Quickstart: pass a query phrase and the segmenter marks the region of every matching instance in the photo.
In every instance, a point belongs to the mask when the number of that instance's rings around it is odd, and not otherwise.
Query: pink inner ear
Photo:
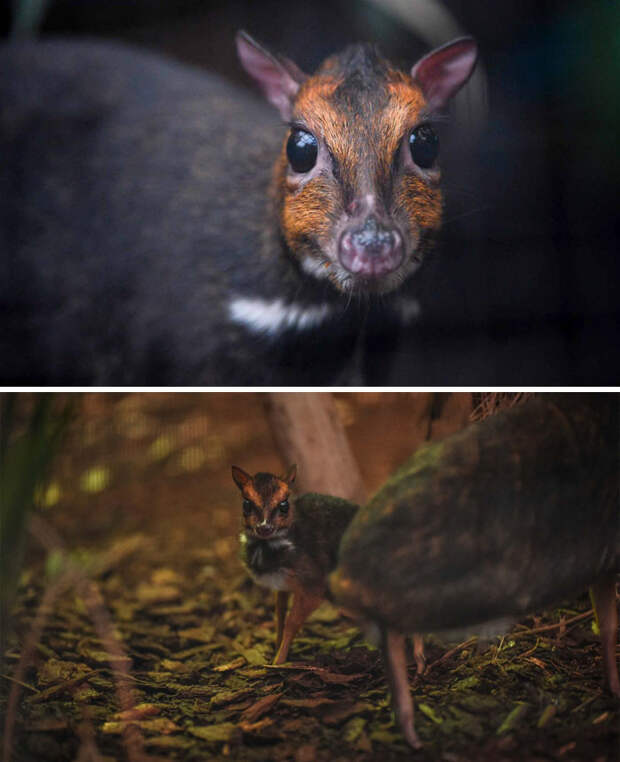
[[[293,464],[288,470],[288,471],[285,477],[285,480],[290,486],[295,480],[297,472],[297,468],[296,464]]]
[[[299,88],[299,84],[292,75],[293,65],[286,67],[245,33],[239,32],[236,38],[238,56],[245,70],[256,80],[268,99],[278,110],[285,121],[289,120],[292,112],[292,101]],[[294,70],[299,71],[296,66]]]
[[[441,109],[456,93],[465,83],[471,75],[476,64],[478,51],[475,41],[470,38],[461,38],[432,51],[415,64],[411,71],[411,76],[420,87],[431,109]]]
[[[251,480],[251,476],[245,472],[240,468],[236,466],[232,466],[232,477],[238,487],[242,490]]]

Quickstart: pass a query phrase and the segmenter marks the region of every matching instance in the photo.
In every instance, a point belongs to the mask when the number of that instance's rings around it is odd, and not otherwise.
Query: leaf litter
[[[145,497],[132,504],[135,485],[121,478],[128,464],[106,465],[116,476],[85,503],[83,495],[72,504],[70,488],[63,482],[57,524],[81,548],[80,561],[98,585],[128,659],[136,706],[128,712],[119,711],[113,669],[88,617],[73,592],[59,598],[48,619],[24,682],[12,760],[44,762],[79,756],[81,726],[91,725],[101,758],[120,761],[126,758],[122,736],[129,726],[139,727],[144,739],[145,754],[154,760],[407,760],[413,757],[392,719],[380,655],[334,607],[324,605],[308,621],[291,647],[290,663],[276,666],[269,664],[274,654],[273,597],[247,579],[237,558],[236,514],[227,527],[222,517],[217,531],[193,524],[192,505],[222,505],[235,493],[228,487],[228,462],[243,462],[257,443],[244,423],[246,439],[237,451],[229,443],[215,449],[199,470],[165,470],[174,453],[175,436],[169,436],[171,451],[154,462],[148,450],[153,441],[133,428],[132,448],[122,456],[143,465],[151,494],[189,508],[171,524],[162,506],[158,520],[139,512]],[[614,762],[619,758],[619,705],[601,688],[601,650],[591,626],[588,596],[525,619],[503,640],[479,649],[474,639],[456,646],[431,636],[425,641],[428,669],[419,677],[412,659],[409,673],[416,708],[416,726],[426,748],[414,757],[420,760],[487,761],[595,760]],[[11,675],[45,586],[44,560],[34,554],[28,560],[15,609],[15,641],[10,642],[1,679],[0,714],[3,714]],[[81,540],[79,504],[132,505],[126,527],[116,513],[93,541]],[[152,399],[143,399],[144,414],[150,422],[173,404],[191,421],[196,403],[183,396],[159,410]],[[217,410],[208,412],[211,434],[229,442],[223,433],[233,414],[248,419],[238,401],[227,408],[219,430]],[[91,467],[78,447],[64,467],[78,476]],[[215,481],[212,498],[205,498],[205,479]],[[183,437],[191,439],[192,428],[185,425]]]

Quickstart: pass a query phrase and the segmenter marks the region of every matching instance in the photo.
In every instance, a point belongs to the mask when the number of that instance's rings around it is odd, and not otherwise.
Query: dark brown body
[[[296,519],[290,535],[294,547],[283,561],[289,582],[288,590],[276,593],[277,641],[277,653],[273,663],[278,664],[287,660],[289,647],[296,634],[307,618],[328,594],[327,585],[328,574],[336,567],[338,550],[343,533],[358,509],[357,505],[345,500],[325,495],[309,493],[296,500]],[[289,594],[293,596],[292,606],[284,624],[280,623],[286,611]]]
[[[338,569],[329,580],[336,602],[379,625],[384,633],[393,633],[433,632],[478,627],[491,621],[532,612],[592,585],[599,611],[605,668],[612,692],[620,692],[614,659],[616,634],[615,574],[618,569],[620,535],[618,394],[544,395],[493,416],[419,452],[399,470],[358,514],[343,538]]]
[[[51,40],[0,45],[0,152],[0,302],[4,315],[0,346],[0,381],[6,384],[107,385],[269,385],[358,383],[366,368],[383,368],[399,330],[412,316],[412,297],[403,293],[386,303],[351,300],[351,281],[359,292],[393,291],[415,269],[439,227],[441,206],[437,170],[423,176],[401,170],[389,181],[398,135],[381,142],[382,161],[375,161],[376,137],[392,100],[401,104],[401,140],[426,106],[421,87],[407,73],[396,74],[371,46],[358,45],[332,58],[317,76],[306,77],[290,62],[285,66],[245,35],[239,36],[247,69],[258,79],[270,61],[285,85],[296,83],[287,93],[286,109],[318,132],[325,116],[324,139],[334,145],[339,167],[295,188],[287,174],[284,147],[289,129],[268,105],[217,77],[123,45],[89,41]],[[382,280],[344,275],[336,252],[342,231],[362,229],[370,213],[386,235],[392,205],[396,222],[410,238],[406,257],[392,251],[389,262],[403,256],[402,266]],[[396,76],[412,106],[407,112],[402,97],[387,92]],[[351,113],[364,103],[364,125],[356,125]],[[355,350],[372,346],[373,362]],[[373,253],[382,237],[378,233],[367,250]]]

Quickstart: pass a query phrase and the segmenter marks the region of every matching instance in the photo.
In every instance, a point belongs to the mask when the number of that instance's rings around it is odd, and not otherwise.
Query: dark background
[[[616,336],[620,321],[617,191],[620,186],[620,163],[617,150],[620,116],[617,94],[620,81],[620,5],[607,2],[524,2],[520,0],[446,0],[443,4],[465,32],[474,35],[480,44],[482,67],[487,79],[488,114],[478,127],[465,100],[441,138],[447,204],[443,246],[417,276],[416,289],[424,311],[418,326],[403,340],[390,383],[411,383],[411,362],[419,367],[417,383],[584,384],[617,384],[620,368]],[[317,0],[302,4],[279,0],[216,2],[185,0],[51,0],[43,18],[41,34],[97,35],[142,44],[187,62],[213,69],[239,82],[249,84],[234,56],[233,35],[243,27],[270,47],[289,56],[309,72],[328,54],[355,40],[376,40],[388,56],[409,66],[431,46],[380,6],[359,0]],[[10,13],[4,9],[3,31],[9,31]]]

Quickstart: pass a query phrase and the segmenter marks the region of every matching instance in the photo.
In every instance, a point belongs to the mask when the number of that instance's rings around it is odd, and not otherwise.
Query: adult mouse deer
[[[478,51],[472,39],[461,38],[426,55],[408,72],[395,68],[370,44],[353,45],[324,61],[315,73],[308,76],[289,60],[271,54],[242,32],[236,37],[240,60],[284,121],[277,123],[273,109],[216,76],[114,43],[57,40],[6,44],[0,50],[0,148],[3,158],[0,174],[0,301],[4,315],[0,344],[0,380],[4,383],[261,385],[362,382],[354,362],[362,324],[382,326],[385,336],[416,309],[402,285],[417,269],[440,228],[442,201],[435,116],[471,75]]]

